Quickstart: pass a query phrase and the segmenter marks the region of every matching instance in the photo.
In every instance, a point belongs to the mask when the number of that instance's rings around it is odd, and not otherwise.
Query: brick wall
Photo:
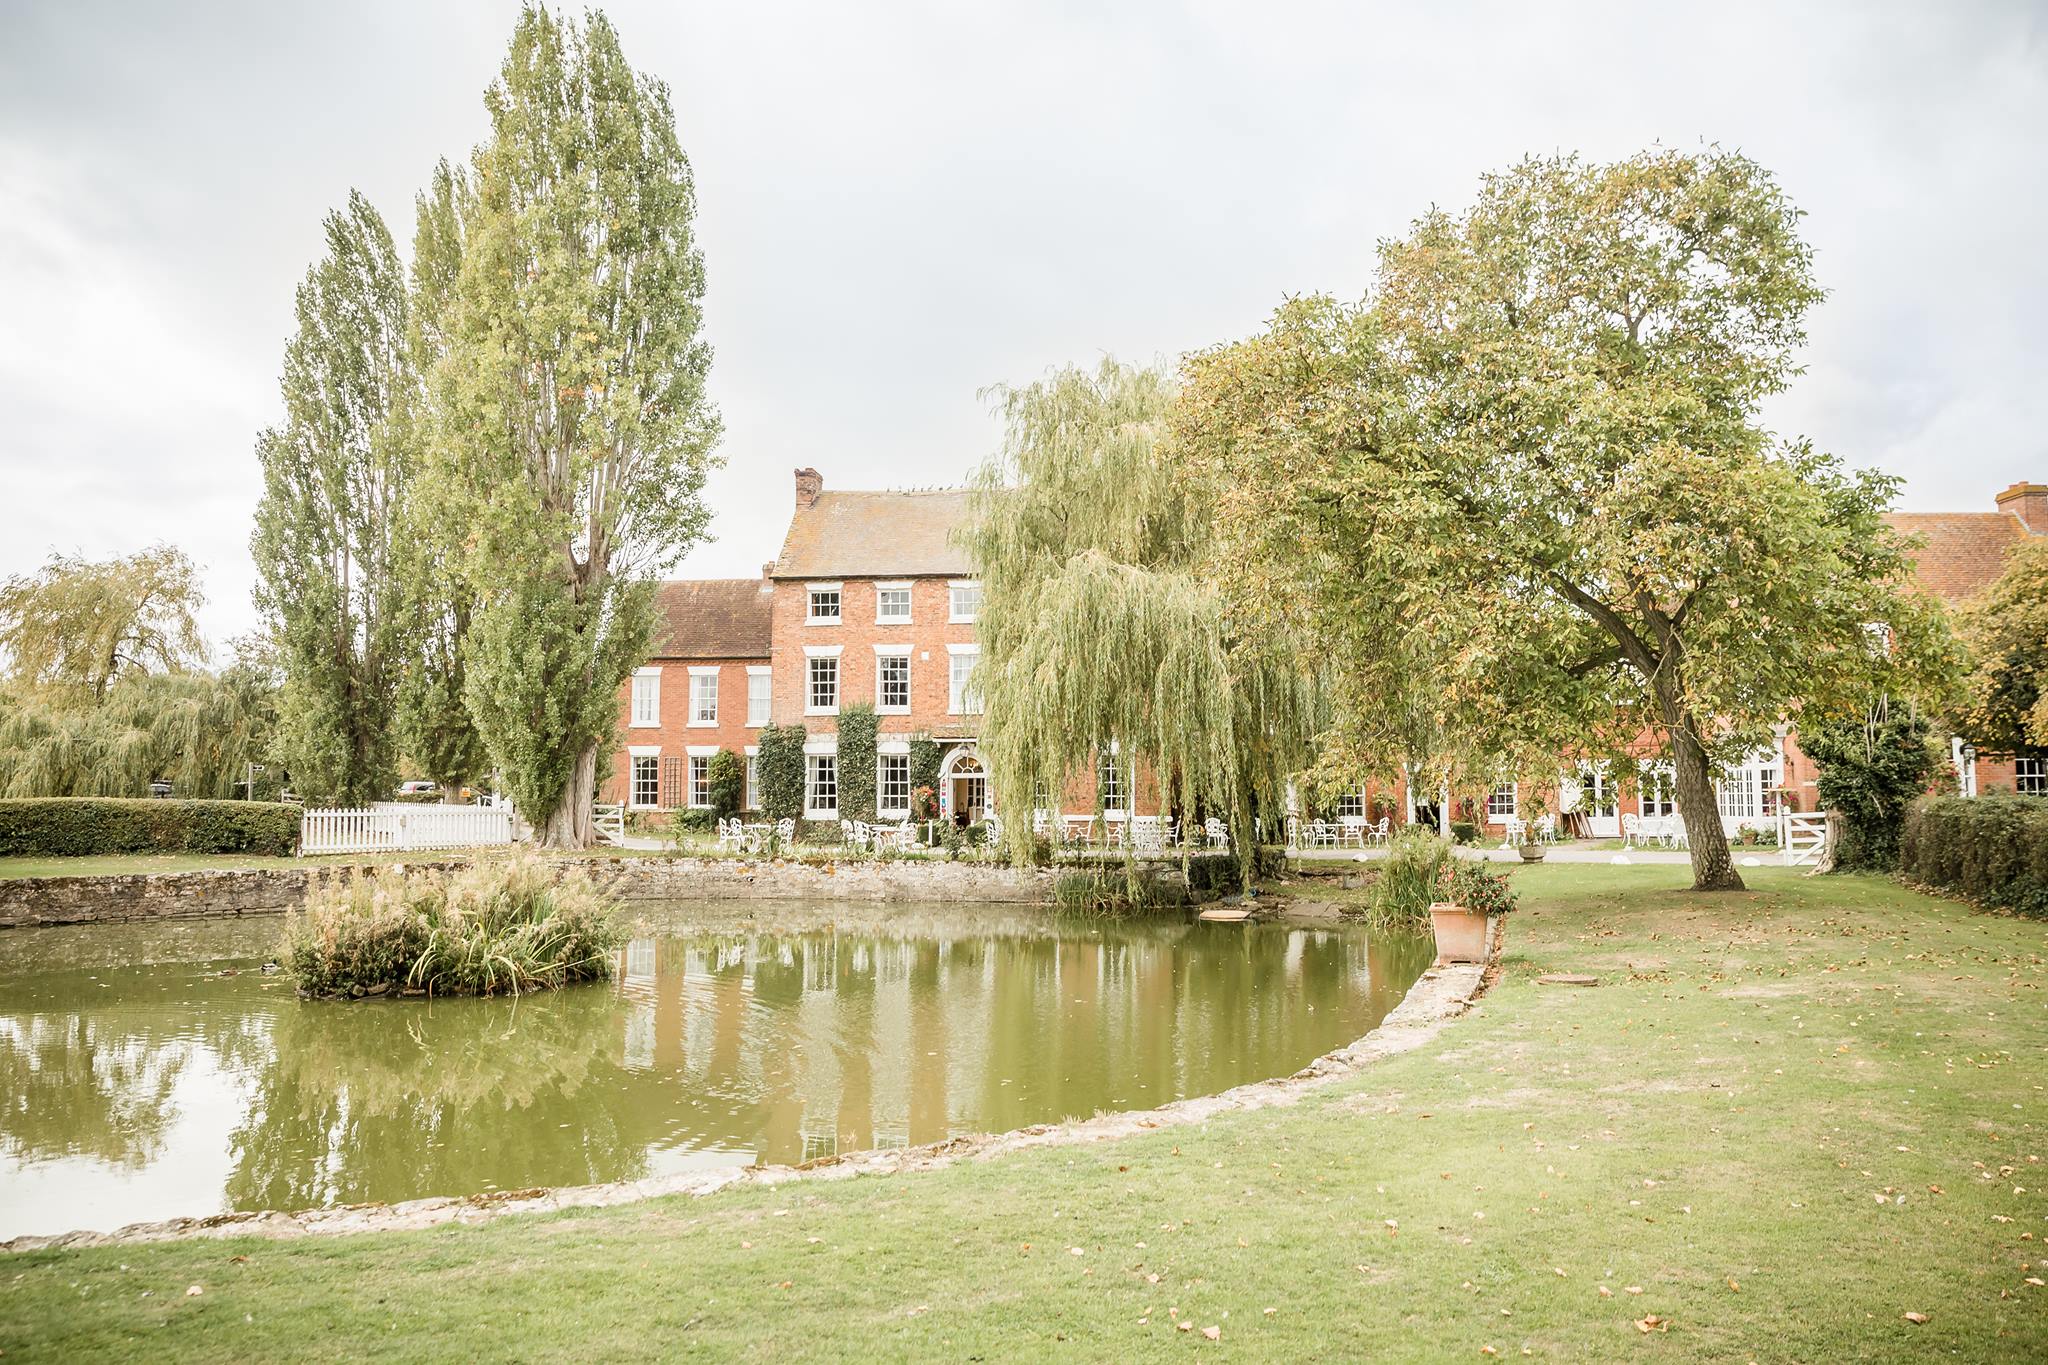
[[[620,686],[617,746],[609,776],[603,785],[602,800],[630,802],[630,770],[634,749],[654,748],[660,782],[675,785],[673,793],[665,785],[658,798],[662,806],[687,806],[688,755],[692,748],[724,748],[744,756],[747,747],[755,744],[759,727],[748,726],[748,668],[768,666],[766,659],[691,660],[654,658],[643,667],[660,670],[658,724],[651,727],[632,725],[632,677]],[[690,682],[692,668],[716,668],[718,681],[718,709],[716,725],[691,725]]]

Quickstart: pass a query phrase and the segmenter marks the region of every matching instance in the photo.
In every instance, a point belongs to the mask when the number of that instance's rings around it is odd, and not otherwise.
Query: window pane
[[[1517,812],[1517,784],[1510,783],[1496,788],[1489,794],[1487,806],[1488,816],[1496,819],[1514,817]]]
[[[978,616],[982,588],[977,584],[954,585],[949,588],[950,616],[956,620],[971,620]]]
[[[771,676],[765,672],[748,674],[748,726],[755,727],[766,725],[769,721],[771,701]]]
[[[808,755],[807,760],[807,808],[818,813],[837,813],[836,755]]]
[[[910,772],[908,755],[896,754],[883,754],[878,756],[878,810],[888,812],[902,812],[908,810],[910,794]]]
[[[810,589],[808,597],[808,617],[813,620],[837,620],[840,616],[840,592],[835,589]]]
[[[659,675],[636,674],[632,680],[631,723],[636,726],[650,726],[658,724],[659,697]]]
[[[1102,798],[1102,805],[1105,810],[1121,810],[1126,808],[1126,800],[1124,774],[1112,755],[1104,755],[1099,765],[1099,781]]]
[[[881,589],[878,594],[878,618],[884,620],[909,620],[911,615],[911,597],[910,590],[906,588]]]
[[[813,708],[837,708],[838,659],[833,657],[814,657],[809,660],[809,706]]]
[[[758,810],[758,754],[749,754],[745,760],[745,788],[742,802],[747,810]]]
[[[631,785],[630,800],[632,805],[652,807],[658,803],[658,764],[655,756],[634,756],[631,760]]]
[[[703,675],[692,674],[691,679],[692,721],[700,723],[715,724],[717,719],[719,677],[715,674]]]
[[[2038,796],[2048,796],[2048,761],[2037,757],[2023,757],[2015,759],[2015,790],[2019,795]]]
[[[878,659],[878,703],[882,708],[907,709],[910,704],[910,658],[906,655],[880,655]]]
[[[709,756],[691,755],[689,759],[689,804],[694,807],[705,807],[710,805],[710,793],[709,774],[710,760]]]
[[[971,685],[971,675],[978,658],[975,654],[954,653],[949,658],[949,710],[957,714],[975,714],[981,711],[981,700]]]

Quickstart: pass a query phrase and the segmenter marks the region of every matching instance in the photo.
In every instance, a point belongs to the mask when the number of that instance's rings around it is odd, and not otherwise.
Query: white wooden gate
[[[514,840],[512,811],[501,807],[445,807],[397,803],[350,810],[305,810],[302,817],[300,855],[424,851],[512,845]]]
[[[1825,847],[1827,821],[1824,813],[1797,813],[1781,810],[1779,817],[1779,845],[1785,866],[1809,865],[1816,863]]]
[[[593,822],[594,830],[600,839],[615,846],[623,846],[625,812],[624,803],[609,803],[599,802],[594,805]]]

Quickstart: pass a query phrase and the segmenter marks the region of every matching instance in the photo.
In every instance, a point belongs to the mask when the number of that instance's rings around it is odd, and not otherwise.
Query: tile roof
[[[2015,516],[2003,511],[1976,513],[1891,513],[1886,518],[1894,528],[1923,541],[1916,552],[1916,578],[1920,589],[1946,601],[1957,602],[1982,590],[2000,575],[2007,551],[2027,538],[2028,530]]]
[[[673,659],[768,659],[770,652],[772,594],[765,579],[684,580],[663,582],[657,586],[657,623],[650,657]]]
[[[951,532],[967,518],[969,493],[958,489],[933,491],[822,491],[810,505],[797,507],[780,554],[771,570],[776,578],[814,578],[962,576],[973,572],[966,553],[952,544]]]

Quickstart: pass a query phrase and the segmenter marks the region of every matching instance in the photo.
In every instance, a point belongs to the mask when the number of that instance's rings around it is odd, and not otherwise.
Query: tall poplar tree
[[[326,255],[311,268],[295,299],[297,330],[286,346],[281,389],[285,412],[282,425],[263,431],[256,446],[265,484],[251,545],[259,576],[255,599],[268,620],[283,673],[277,746],[298,790],[313,799],[355,805],[389,796],[396,776],[395,701],[402,651],[402,589],[394,560],[411,457],[397,412],[410,385],[406,280],[390,234],[378,211],[357,191],[325,220]]]
[[[708,518],[700,496],[720,427],[704,390],[711,352],[700,336],[704,268],[693,232],[695,193],[664,85],[631,69],[609,20],[595,12],[581,26],[531,6],[521,12],[501,74],[485,98],[492,129],[472,158],[461,264],[441,324],[446,344],[434,380],[437,434],[430,444],[434,516],[480,605],[464,644],[468,706],[513,797],[547,847],[588,845],[599,760],[613,740],[619,684],[644,655],[653,630],[652,581],[701,538]]]
[[[467,703],[465,650],[469,627],[478,609],[478,595],[462,572],[460,544],[435,526],[436,500],[427,481],[416,481],[401,509],[402,525],[396,559],[404,587],[405,653],[397,697],[397,723],[402,752],[449,796],[478,779],[488,766],[488,755]],[[447,349],[445,314],[461,270],[464,218],[473,198],[463,174],[444,161],[437,167],[428,190],[417,197],[408,339],[415,383],[399,395],[395,418],[404,425],[406,445],[420,468],[433,464],[431,445],[439,436],[427,383]]]

